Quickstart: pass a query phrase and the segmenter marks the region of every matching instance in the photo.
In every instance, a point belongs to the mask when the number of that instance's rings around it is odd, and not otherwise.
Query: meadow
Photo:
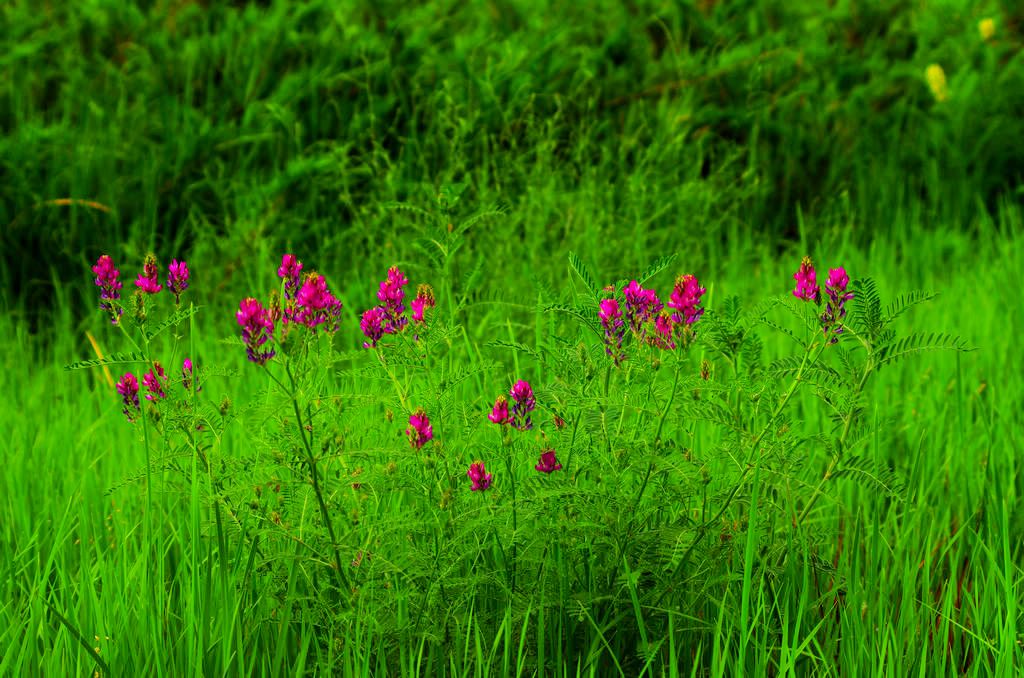
[[[80,675],[1019,676],[1024,663],[1019,445],[1024,416],[1024,363],[1015,332],[1023,326],[1024,15],[1014,2],[606,2],[124,2],[14,2],[0,8],[0,430],[7,454],[0,476],[0,675]]]

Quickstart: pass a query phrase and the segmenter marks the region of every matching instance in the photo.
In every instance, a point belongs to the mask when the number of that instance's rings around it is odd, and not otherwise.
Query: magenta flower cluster
[[[341,315],[343,308],[342,302],[334,296],[328,288],[325,278],[321,274],[311,273],[307,277],[296,295],[293,303],[288,300],[284,317],[285,322],[293,322],[303,325],[312,330],[322,325],[327,332],[335,332],[340,325]]]
[[[682,323],[688,326],[694,324],[702,317],[704,310],[700,305],[702,296],[706,293],[706,289],[700,285],[696,277],[690,274],[685,274],[676,279],[667,307],[677,310],[672,316],[672,321],[677,324]]]
[[[433,439],[433,429],[429,417],[423,409],[419,408],[410,416],[409,423],[409,428],[406,429],[406,434],[409,438],[410,446],[415,449],[420,449],[425,444]]]
[[[254,298],[250,297],[243,300],[236,315],[237,322],[242,328],[242,337],[249,360],[259,365],[264,365],[277,354],[274,349],[265,345],[273,342],[275,324],[268,309],[264,308],[260,302]]]
[[[189,285],[190,272],[185,261],[179,261],[172,258],[172,262],[168,268],[168,277],[167,286],[169,291],[174,294],[176,306],[180,304],[180,299],[181,295]]]
[[[526,380],[518,380],[513,384],[509,394],[511,400],[503,395],[497,398],[491,411],[487,416],[490,421],[501,426],[509,425],[519,430],[528,430],[532,428],[531,414],[536,406],[536,399],[532,388]],[[472,491],[488,489],[491,483],[491,474],[486,474],[482,462],[477,461],[471,466],[467,474],[473,482]],[[562,468],[553,449],[545,448],[541,453],[538,462],[534,467],[538,472],[549,474]],[[555,414],[553,421],[556,428],[563,428],[566,422]]]
[[[164,389],[167,380],[164,368],[157,362],[153,362],[153,368],[144,375],[143,380],[143,384],[148,392],[145,397],[150,401],[166,398],[167,395]]]
[[[707,292],[693,275],[688,274],[677,277],[667,305],[662,303],[655,290],[643,288],[638,281],[632,280],[622,288],[622,304],[614,297],[604,299],[599,302],[598,318],[604,333],[605,352],[618,365],[628,358],[623,346],[627,327],[636,340],[664,350],[676,349],[678,336],[689,338],[693,334],[692,326],[702,317],[704,310],[701,304],[701,297]]]
[[[301,272],[303,268],[303,264],[292,254],[285,254],[282,258],[282,262],[276,274],[284,281],[284,295],[286,300],[294,300],[300,285]]]
[[[123,286],[119,279],[120,271],[115,267],[111,257],[105,254],[100,256],[92,270],[95,276],[95,285],[100,288],[100,309],[112,313],[112,323],[116,324],[124,309],[113,307],[112,301],[120,299],[120,291]]]
[[[283,308],[275,296],[268,308],[251,296],[242,301],[236,314],[236,320],[241,328],[248,359],[259,365],[264,365],[276,355],[275,345],[281,340],[280,333],[286,330],[288,325],[299,325],[315,332],[319,327],[332,334],[339,329],[344,305],[331,291],[324,276],[313,271],[303,276],[303,264],[292,254],[284,254],[276,273],[283,283]]]
[[[148,255],[145,260],[143,270],[138,276],[135,282],[136,286],[146,294],[155,294],[160,292],[163,287],[159,281],[159,268],[156,259],[154,255]]]
[[[123,285],[119,278],[120,272],[109,255],[104,254],[99,257],[92,269],[95,285],[100,288],[100,309],[111,314],[112,323],[117,324],[123,312],[122,308],[115,306],[112,302],[120,299]],[[164,288],[159,279],[159,266],[154,255],[150,254],[145,258],[142,271],[135,280],[136,287],[143,293],[149,295],[157,294]],[[190,272],[186,262],[173,259],[169,268],[166,288],[174,295],[176,304],[180,304],[181,295],[189,286]]]
[[[850,280],[844,267],[830,269],[825,288],[825,305],[820,317],[823,333],[830,343],[836,343],[843,330],[843,322],[847,314],[846,303],[855,297],[852,291],[848,291]],[[817,274],[810,257],[804,257],[797,271],[793,276],[796,284],[793,294],[799,299],[814,303],[820,307],[823,299],[817,281]]]
[[[302,278],[303,264],[292,254],[285,254],[277,271],[278,277],[282,279],[284,291],[284,307],[280,319],[284,324],[293,323],[315,330],[321,326],[327,331],[333,333],[339,328],[344,304],[330,291],[324,276],[313,271]],[[277,313],[272,313],[271,321],[278,320]]]
[[[467,471],[467,475],[471,481],[471,491],[485,491],[491,487],[493,479],[492,474],[486,471],[485,464],[481,461],[476,461],[472,463]]]
[[[555,451],[552,449],[547,449],[541,452],[539,462],[535,465],[535,469],[540,472],[549,474],[554,471],[562,469],[562,465],[557,461]]]
[[[137,378],[131,373],[125,373],[117,383],[116,390],[122,396],[123,412],[130,423],[135,421],[140,410],[139,389],[139,384]]]
[[[491,412],[488,416],[489,420],[500,425],[509,425],[518,430],[528,430],[532,428],[531,412],[535,409],[536,401],[530,384],[524,380],[517,380],[510,390],[512,405],[510,410],[509,400],[502,396],[497,397]]]
[[[385,280],[379,284],[377,295],[380,304],[363,312],[360,321],[360,328],[367,341],[363,343],[364,348],[376,348],[381,339],[386,335],[397,334],[403,331],[409,324],[409,319],[405,314],[405,287],[409,284],[409,280],[401,270],[392,266],[388,271]],[[436,302],[432,288],[428,285],[418,285],[416,297],[411,301],[412,319],[413,324],[424,324],[426,309],[435,307]]]
[[[599,319],[603,328],[606,353],[613,358],[615,365],[619,365],[626,357],[623,347],[623,342],[625,334],[625,325],[618,301],[613,298],[601,300],[599,307]]]
[[[122,398],[123,413],[129,421],[135,423],[141,411],[140,392],[140,385],[136,376],[132,372],[127,372],[119,379],[116,385],[116,391]],[[145,373],[142,380],[142,386],[146,390],[145,399],[155,403],[168,397],[167,389],[168,379],[164,368],[159,362],[154,361],[150,370]],[[191,389],[191,380],[193,376],[193,361],[189,358],[185,358],[182,368],[183,379],[182,384],[187,393]]]
[[[182,375],[182,386],[187,391],[192,391],[193,369],[193,362],[189,357],[184,359],[181,373]],[[197,392],[202,391],[202,388],[197,382],[196,387]]]

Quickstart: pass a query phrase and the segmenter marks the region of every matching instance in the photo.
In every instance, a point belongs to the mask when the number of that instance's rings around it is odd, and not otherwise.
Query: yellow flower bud
[[[925,77],[928,85],[936,101],[942,102],[948,100],[948,91],[946,77],[943,68],[937,64],[930,64],[925,71]]]
[[[991,39],[994,36],[996,27],[994,19],[990,18],[984,18],[978,22],[978,30],[982,40],[987,41]]]

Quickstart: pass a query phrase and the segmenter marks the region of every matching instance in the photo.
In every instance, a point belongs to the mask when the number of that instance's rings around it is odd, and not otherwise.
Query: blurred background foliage
[[[681,251],[690,269],[705,269],[732,238],[777,245],[832,228],[859,245],[886,234],[902,210],[936,229],[970,229],[979,205],[992,212],[1020,199],[1024,149],[1024,59],[1020,52],[1024,10],[1017,2],[710,0],[682,3],[641,0],[576,3],[505,0],[249,2],[13,0],[0,9],[0,169],[1,281],[7,306],[28,312],[48,306],[56,283],[86,283],[89,262],[108,251],[131,272],[147,251],[198,258],[206,291],[244,290],[234,274],[249,260],[292,249],[324,269],[352,279],[414,257],[407,218],[384,208],[386,201],[405,200],[429,206],[444,182],[465,182],[462,204],[478,208],[501,201],[510,211],[497,226],[473,229],[468,250],[495,254],[487,270],[494,276],[564,276],[564,255],[570,247],[612,275],[643,268],[655,252]]]

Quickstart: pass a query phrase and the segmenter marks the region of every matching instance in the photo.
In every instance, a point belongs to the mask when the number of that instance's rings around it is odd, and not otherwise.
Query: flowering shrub
[[[408,276],[397,266],[386,271],[372,306],[358,313],[347,311],[326,278],[286,253],[277,269],[278,288],[254,291],[237,306],[236,362],[245,363],[238,379],[261,380],[260,398],[244,406],[213,402],[205,385],[218,375],[157,340],[165,330],[191,321],[195,306],[181,307],[191,274],[184,261],[172,260],[164,287],[155,257],[146,257],[131,307],[121,307],[119,272],[106,254],[93,267],[100,305],[134,351],[70,367],[137,362],[143,367],[123,374],[111,395],[147,449],[184,450],[193,463],[149,461],[146,487],[157,480],[152,470],[178,468],[191,488],[205,472],[209,506],[234,529],[221,535],[258,555],[261,573],[282,575],[297,558],[307,564],[284,597],[314,596],[325,612],[344,618],[365,600],[394,615],[390,624],[444,641],[447,626],[466,608],[493,624],[537,591],[551,591],[550,601],[574,595],[591,619],[629,620],[644,606],[639,634],[666,622],[656,610],[697,604],[715,578],[735,571],[738,550],[756,548],[771,569],[785,554],[763,525],[787,523],[802,530],[810,513],[844,480],[869,483],[897,502],[903,493],[898,475],[861,454],[865,389],[877,370],[927,348],[965,348],[954,336],[895,335],[893,320],[931,295],[913,292],[883,307],[871,279],[852,280],[842,266],[830,270],[822,293],[810,258],[798,263],[792,295],[779,280],[776,296],[747,308],[736,298],[717,299],[692,273],[681,274],[668,289],[645,286],[674,263],[668,257],[637,278],[602,286],[575,255],[569,263],[584,291],[539,302],[538,313],[566,320],[531,346],[495,338],[488,346],[528,362],[508,381],[499,365],[461,353],[457,308],[446,307],[424,283],[407,304]],[[219,443],[237,418],[255,443],[224,457]],[[792,353],[766,362],[759,333],[767,329],[791,341]],[[826,407],[834,426],[806,431],[799,408]],[[568,638],[589,622],[570,610],[550,609]],[[817,469],[806,462],[815,446],[828,452],[827,466]],[[450,276],[443,275],[443,299],[454,299]],[[171,378],[163,365],[180,365],[180,377]],[[154,326],[161,304],[168,316]]]

